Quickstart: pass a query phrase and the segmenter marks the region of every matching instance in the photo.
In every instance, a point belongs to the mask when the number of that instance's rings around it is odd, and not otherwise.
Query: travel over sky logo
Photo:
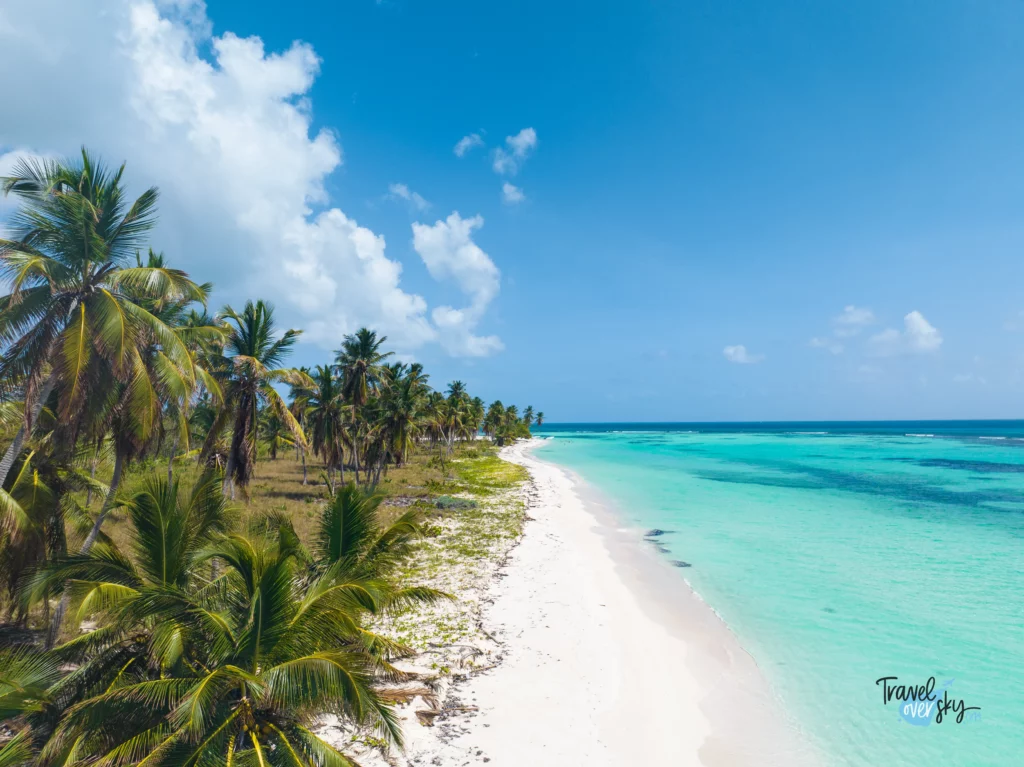
[[[927,726],[934,722],[940,724],[952,720],[958,723],[981,721],[980,706],[967,706],[966,701],[949,696],[949,691],[955,680],[947,679],[939,688],[933,675],[922,685],[910,685],[899,683],[899,677],[881,677],[874,683],[882,688],[883,704],[887,706],[891,703],[899,705],[898,714],[903,721],[916,726]]]

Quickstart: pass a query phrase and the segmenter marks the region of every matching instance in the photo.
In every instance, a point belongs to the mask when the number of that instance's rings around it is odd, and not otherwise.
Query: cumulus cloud
[[[431,317],[437,328],[441,344],[452,354],[470,356],[485,356],[503,348],[501,341],[495,336],[477,336],[474,332],[480,318],[500,289],[500,272],[487,253],[473,241],[473,232],[483,226],[484,221],[481,216],[463,219],[458,212],[454,212],[444,220],[438,220],[432,225],[417,223],[413,225],[413,247],[420,256],[432,277],[438,280],[453,280],[469,299],[469,306],[459,309],[449,306],[434,308]]]
[[[461,158],[473,149],[484,144],[483,139],[478,133],[472,133],[461,138],[454,147],[453,151],[456,156]]]
[[[341,336],[365,324],[380,329],[404,352],[437,340],[450,349],[451,316],[431,314],[426,300],[401,286],[402,264],[386,255],[384,238],[331,205],[324,182],[343,162],[339,137],[327,127],[314,132],[310,91],[321,64],[312,47],[296,42],[284,51],[268,52],[258,37],[243,38],[229,32],[213,38],[202,0],[97,0],[91,3],[68,3],[55,0],[8,0],[0,16],[0,40],[7,64],[0,64],[0,96],[6,104],[19,104],[0,121],[0,155],[14,147],[67,156],[84,144],[114,163],[127,160],[127,177],[135,194],[153,183],[161,187],[160,224],[152,239],[174,264],[217,284],[217,300],[236,302],[255,295],[276,300],[283,324],[307,328],[304,338],[334,349]]]
[[[430,203],[418,193],[411,190],[405,183],[391,183],[388,188],[388,198],[394,200],[403,200],[410,203],[412,207],[419,211],[424,211],[430,208]]]
[[[761,354],[751,354],[744,345],[733,345],[724,347],[723,354],[728,361],[739,364],[755,364],[765,360],[765,355]]]
[[[871,309],[847,305],[840,314],[833,318],[834,334],[838,337],[851,337],[857,335],[866,327],[875,323],[876,319]]]
[[[920,312],[915,310],[905,315],[903,331],[889,328],[871,337],[868,343],[868,352],[874,356],[893,356],[927,354],[937,352],[943,343],[941,333],[928,322]]]
[[[506,137],[506,148],[499,147],[494,151],[493,162],[493,168],[496,173],[502,174],[515,175],[518,171],[522,164],[537,146],[537,135],[533,127],[523,129],[516,135]]]
[[[810,339],[809,345],[813,348],[818,348],[826,350],[834,355],[841,354],[844,350],[843,344],[831,338],[814,337]]]
[[[506,181],[502,187],[502,193],[503,201],[507,204],[517,204],[523,202],[525,199],[525,195],[520,188]]]

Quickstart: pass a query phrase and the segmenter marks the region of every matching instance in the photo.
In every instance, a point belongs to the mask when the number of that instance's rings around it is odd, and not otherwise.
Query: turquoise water
[[[1024,422],[926,423],[897,424],[597,425],[545,426],[538,435],[552,437],[537,456],[572,469],[616,503],[626,524],[672,531],[657,539],[670,550],[664,556],[693,565],[679,571],[725,620],[761,667],[786,710],[837,765],[896,767],[929,763],[965,767],[1021,767],[1024,757]],[[894,684],[921,685],[934,676],[940,689],[949,679],[948,698],[981,709],[966,712],[960,724],[953,709],[938,723],[934,714],[905,721],[898,699],[884,704],[880,677],[899,677]]]

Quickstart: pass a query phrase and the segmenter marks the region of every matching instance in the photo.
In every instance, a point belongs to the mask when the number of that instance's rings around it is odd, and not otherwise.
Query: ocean
[[[656,538],[667,560],[689,564],[677,571],[723,619],[760,666],[787,713],[835,766],[892,767],[930,763],[962,767],[1019,767],[1024,764],[1024,448],[1024,421],[690,424],[544,424],[534,435],[551,438],[535,456],[571,469],[615,504],[624,525],[667,531]]]

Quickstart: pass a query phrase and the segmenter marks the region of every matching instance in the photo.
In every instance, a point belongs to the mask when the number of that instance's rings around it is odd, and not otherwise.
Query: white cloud
[[[399,199],[409,202],[417,211],[424,211],[430,208],[430,203],[418,193],[411,190],[405,183],[391,183],[388,188],[388,198],[395,200]]]
[[[461,158],[474,148],[483,145],[483,140],[480,135],[476,133],[472,133],[461,138],[454,147],[453,151],[456,156]]]
[[[503,174],[515,175],[525,160],[537,146],[537,135],[533,127],[523,129],[516,135],[506,137],[507,150],[499,147],[494,151],[493,162],[493,168],[496,173]]]
[[[0,155],[15,146],[46,154],[73,155],[83,143],[114,165],[127,160],[126,176],[135,194],[153,183],[161,188],[160,224],[153,238],[154,247],[165,251],[173,264],[217,285],[216,301],[238,302],[249,296],[277,301],[282,325],[307,328],[304,338],[335,349],[342,335],[366,323],[386,334],[401,352],[438,340],[450,348],[451,317],[430,314],[426,299],[402,289],[402,264],[386,256],[384,238],[330,205],[324,182],[343,162],[339,138],[327,127],[314,132],[310,90],[321,63],[312,47],[298,42],[281,52],[267,52],[258,37],[241,38],[229,32],[210,38],[211,25],[201,0],[101,0],[72,4],[58,0],[6,0],[0,19],[0,42],[6,54],[0,68],[0,99],[20,108],[6,111],[0,126]],[[473,324],[481,321],[481,309],[474,311]]]
[[[525,200],[525,195],[520,188],[506,181],[503,183],[502,190],[503,201],[508,204],[517,204]]]
[[[857,335],[866,327],[876,322],[875,316],[870,309],[851,305],[847,305],[840,314],[833,318],[834,332],[837,337],[851,337]]]
[[[841,354],[844,350],[844,345],[830,338],[825,338],[815,337],[809,340],[809,345],[813,348],[819,348],[824,349],[835,355]]]
[[[744,345],[733,345],[724,347],[723,354],[727,360],[734,363],[741,364],[755,364],[765,360],[765,355],[761,354],[750,354]]]
[[[445,305],[434,309],[431,316],[438,330],[440,343],[453,355],[484,356],[504,348],[497,336],[480,337],[473,333],[482,315],[500,289],[500,272],[488,255],[473,240],[473,231],[483,226],[484,220],[480,216],[464,219],[455,211],[446,219],[437,221],[432,225],[413,223],[413,246],[434,278],[438,280],[453,279],[470,300],[470,305],[462,310]]]
[[[923,354],[935,352],[941,347],[943,340],[939,331],[927,321],[921,313],[915,310],[904,316],[904,329],[901,331],[889,328],[871,337],[868,343],[868,352],[874,356],[893,356]]]

